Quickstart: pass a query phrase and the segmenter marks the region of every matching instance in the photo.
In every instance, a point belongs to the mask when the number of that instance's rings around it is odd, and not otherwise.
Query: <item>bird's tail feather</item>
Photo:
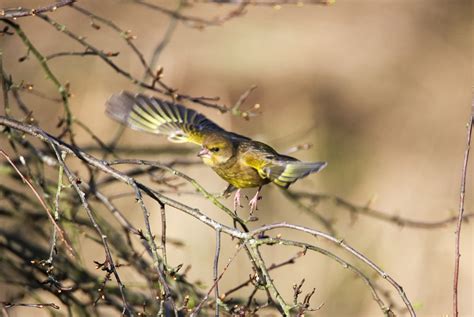
[[[264,169],[266,175],[272,182],[281,187],[287,188],[298,179],[308,176],[310,174],[315,173],[320,171],[327,166],[327,162],[308,162],[294,161],[290,161],[277,165],[273,165],[268,167]]]

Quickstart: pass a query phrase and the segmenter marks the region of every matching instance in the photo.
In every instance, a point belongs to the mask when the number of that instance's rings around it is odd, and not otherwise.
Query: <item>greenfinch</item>
[[[222,178],[230,184],[224,193],[228,194],[237,189],[234,199],[234,208],[240,205],[240,188],[258,188],[256,195],[249,202],[251,214],[256,208],[262,186],[271,182],[283,188],[287,188],[297,180],[310,174],[321,171],[328,164],[324,162],[303,162],[293,157],[280,154],[271,147],[263,143],[238,134],[226,131],[215,123],[196,111],[186,107],[142,94],[133,94],[129,92],[121,92],[110,97],[106,103],[106,113],[112,118],[136,130],[166,135],[171,142],[189,142],[201,146],[198,156]]]

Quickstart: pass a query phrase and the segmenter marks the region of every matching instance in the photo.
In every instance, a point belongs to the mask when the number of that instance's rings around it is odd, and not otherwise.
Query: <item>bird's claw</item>
[[[248,221],[255,221],[259,218],[253,216],[254,211],[258,210],[258,209],[257,205],[259,200],[263,198],[260,196],[260,192],[261,188],[259,188],[253,198],[249,200],[249,204],[250,208],[249,217]],[[234,212],[237,213],[237,209],[238,207],[243,208],[241,204],[241,191],[242,190],[238,189],[235,194],[234,197]],[[247,195],[245,197],[248,199]]]
[[[237,207],[241,207],[242,209],[242,206],[240,200],[240,189],[238,189],[234,196],[234,209],[235,213],[237,211]]]
[[[250,211],[250,216],[252,216],[254,211],[258,210],[258,209],[257,205],[259,200],[262,198],[259,194],[260,194],[260,191],[258,190],[255,196],[249,201]]]

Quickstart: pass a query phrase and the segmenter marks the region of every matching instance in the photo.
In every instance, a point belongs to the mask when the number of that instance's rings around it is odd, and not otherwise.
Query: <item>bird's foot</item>
[[[243,208],[242,207],[240,200],[241,193],[240,189],[238,189],[235,194],[234,197],[234,210],[235,214],[237,212],[237,208],[239,207]]]
[[[256,193],[254,197],[249,201],[250,211],[250,218],[254,217],[253,216],[254,211],[258,210],[257,206],[258,202],[262,197],[260,196],[260,192],[261,188],[259,188]]]

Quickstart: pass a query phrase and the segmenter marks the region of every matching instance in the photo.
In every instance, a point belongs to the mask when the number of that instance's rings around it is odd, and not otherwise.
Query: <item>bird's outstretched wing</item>
[[[225,130],[201,114],[193,110],[178,104],[174,104],[160,99],[142,94],[133,94],[125,91],[120,93],[112,95],[106,102],[106,113],[112,118],[134,129],[151,133],[167,135],[170,141],[178,143],[189,142],[201,145],[204,137],[206,133],[215,132],[227,133]]]
[[[256,169],[260,176],[260,177],[268,179],[280,187],[287,188],[299,179],[320,171],[328,164],[325,162],[302,162],[295,158],[288,156],[279,154],[269,146],[258,142],[255,146],[252,146],[252,150],[246,150],[241,157],[242,164]]]

